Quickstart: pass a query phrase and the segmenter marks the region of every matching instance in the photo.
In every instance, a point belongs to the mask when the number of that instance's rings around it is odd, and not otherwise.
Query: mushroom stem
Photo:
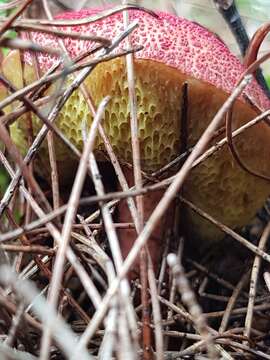
[[[163,218],[155,228],[147,243],[155,272],[158,270],[159,261],[162,253],[163,246],[165,242],[163,238],[164,234],[164,229],[169,228],[171,224],[167,224],[168,220],[172,222],[174,210],[172,206]],[[137,237],[136,229],[126,229],[118,229],[119,241],[123,257],[126,258]],[[164,194],[163,190],[145,194],[143,198],[144,208],[144,221],[147,221],[156,206]],[[120,201],[118,208],[118,222],[132,222],[131,215],[126,201]],[[134,185],[133,171],[127,167],[123,167],[123,172],[130,187]],[[138,277],[140,262],[138,257],[130,272],[130,278],[133,279]]]

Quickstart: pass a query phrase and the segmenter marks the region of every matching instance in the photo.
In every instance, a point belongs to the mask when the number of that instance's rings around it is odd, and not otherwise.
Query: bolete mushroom
[[[142,170],[149,173],[162,167],[179,155],[181,144],[181,112],[183,84],[187,83],[188,106],[187,111],[186,142],[188,147],[193,146],[233,89],[237,81],[245,69],[240,62],[217,36],[194,22],[165,13],[159,12],[156,19],[145,12],[129,11],[129,20],[139,19],[139,26],[131,36],[132,45],[143,45],[143,50],[135,54],[136,97],[138,110],[138,123]],[[247,173],[236,164],[228,148],[225,146],[192,171],[184,186],[185,197],[223,223],[233,228],[239,228],[249,222],[256,212],[263,204],[269,193],[269,183]],[[118,58],[98,65],[85,82],[97,106],[104,96],[110,95],[112,99],[106,110],[103,125],[115,152],[121,161],[132,163],[128,85],[124,58]],[[242,159],[254,169],[264,174],[270,174],[270,128],[262,121],[238,137],[235,143]],[[57,126],[80,150],[83,146],[81,126],[84,117],[91,125],[92,117],[83,96],[79,91],[75,91],[67,102],[58,117]],[[236,102],[233,109],[233,125],[237,128],[256,116],[258,112],[253,104],[262,109],[268,108],[270,103],[254,79],[243,94]],[[100,21],[86,25],[70,27],[73,32],[92,33],[111,39],[124,28],[122,14],[116,14]],[[185,221],[188,233],[204,241],[221,239],[221,233],[207,222],[187,209]],[[93,42],[76,40],[68,38],[69,27],[62,27],[61,31],[66,31],[68,37],[63,41],[72,58],[94,46]],[[56,142],[61,178],[67,177],[71,167],[70,155],[60,142]],[[164,219],[149,240],[150,251],[156,264],[161,248]],[[136,236],[135,229],[119,230],[121,247],[125,257]],[[11,131],[14,141],[21,147],[25,137],[22,118],[12,126]],[[89,9],[78,12],[68,12],[58,16],[58,19],[78,19],[96,14],[100,9]],[[159,192],[146,196],[145,201],[145,221],[163,194]],[[33,40],[39,44],[54,47],[58,46],[55,37],[39,33],[32,33]],[[42,71],[46,71],[55,61],[53,57],[40,54],[37,58]],[[123,200],[119,207],[119,221],[130,221],[130,215]],[[24,57],[24,71],[27,83],[31,77],[31,58],[27,53]],[[99,138],[96,147],[96,152],[104,148]],[[34,132],[40,127],[40,122],[34,118]],[[131,170],[125,169],[128,179],[132,185]],[[5,68],[5,62],[2,69],[8,78]]]

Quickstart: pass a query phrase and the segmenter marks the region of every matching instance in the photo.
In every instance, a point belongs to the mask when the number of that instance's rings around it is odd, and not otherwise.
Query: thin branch
[[[183,303],[188,307],[189,311],[193,318],[197,329],[200,334],[206,343],[208,355],[210,360],[218,359],[218,352],[214,346],[214,342],[211,334],[208,329],[206,321],[202,312],[202,310],[198,303],[185,275],[182,267],[178,261],[176,254],[169,254],[167,258],[168,263],[171,269],[176,281],[176,285],[181,296]]]
[[[245,326],[244,335],[248,338],[250,337],[253,317],[253,312],[256,295],[257,290],[257,286],[259,274],[261,263],[261,257],[257,255],[258,256],[255,256],[252,268],[250,283],[249,297],[247,311],[245,321]],[[268,223],[268,224],[265,228],[263,233],[260,239],[258,246],[259,249],[264,250],[270,234],[270,223]]]
[[[104,109],[109,101],[109,97],[106,97],[100,104],[97,111],[97,114],[93,121],[82,155],[76,175],[70,197],[62,231],[62,237],[56,256],[49,292],[48,302],[53,309],[56,309],[57,305],[61,282],[63,274],[63,268],[65,260],[67,248],[69,243],[73,222],[75,218],[80,196],[87,171],[87,168],[89,155],[94,149],[98,123],[102,120],[104,113]],[[42,340],[41,355],[45,359],[49,351],[51,328],[48,323],[45,328]]]

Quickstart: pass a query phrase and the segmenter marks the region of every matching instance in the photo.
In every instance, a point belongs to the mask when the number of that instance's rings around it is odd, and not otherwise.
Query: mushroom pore
[[[186,144],[188,148],[194,145],[234,87],[244,70],[240,62],[215,35],[197,24],[165,13],[158,13],[159,18],[154,18],[142,12],[129,11],[130,20],[139,19],[139,26],[131,36],[132,45],[144,45],[143,50],[135,54],[135,67],[137,111],[142,170],[149,173],[159,169],[178,156],[182,148],[181,139],[181,108],[183,104],[183,84],[187,82],[187,92],[188,102],[186,124]],[[219,221],[233,228],[239,228],[246,224],[263,204],[269,193],[269,184],[265,181],[252,176],[240,168],[234,160],[227,146],[223,146],[220,150],[193,170],[184,185],[184,196]],[[112,99],[106,109],[103,126],[116,154],[121,161],[132,163],[129,99],[125,62],[125,58],[119,58],[99,64],[85,82],[96,106],[105,96],[110,95]],[[255,170],[266,175],[270,173],[270,129],[263,121],[245,132],[234,141],[242,160]],[[73,93],[61,111],[56,123],[59,128],[80,150],[83,146],[82,135],[82,122],[85,118],[90,126],[93,117],[80,90]],[[233,109],[233,125],[236,129],[256,116],[258,112],[251,102],[261,109],[269,108],[269,102],[254,79],[245,91],[245,95],[237,100]],[[190,237],[195,237],[207,243],[211,240],[218,240],[223,236],[216,228],[188,209],[185,213],[186,234]],[[111,39],[123,29],[122,14],[118,14],[91,24],[71,27],[71,31],[94,33]],[[57,159],[62,181],[69,178],[75,160],[63,144],[57,141],[56,145]],[[156,265],[162,247],[163,231],[166,220],[165,216],[149,240],[150,251]],[[23,153],[27,147],[25,124],[25,118],[20,118],[11,128],[12,137]],[[84,51],[93,48],[94,44],[88,41],[73,40],[67,37],[64,42],[72,58]],[[136,237],[135,229],[124,229],[118,232],[122,250],[125,257]],[[23,66],[17,64],[27,83],[33,81],[34,75],[30,54],[25,54]],[[144,199],[146,221],[162,195],[161,191],[147,195]],[[40,33],[32,33],[33,40],[42,45],[57,47],[56,38]],[[58,18],[69,19],[80,18],[92,15],[100,10],[94,9],[62,14]],[[118,210],[120,222],[130,222],[131,218],[125,201],[121,201]],[[47,70],[55,61],[53,57],[42,55],[37,56],[42,71]],[[99,161],[104,161],[102,154],[104,146],[98,137],[95,152]],[[1,69],[8,78],[12,78],[6,59]],[[132,171],[123,166],[130,185],[133,184]],[[33,126],[35,135],[41,125],[33,115]],[[41,152],[43,159],[47,156],[46,145],[42,146]],[[212,145],[224,135],[224,133],[214,139]],[[68,27],[60,29],[66,31],[68,37]]]

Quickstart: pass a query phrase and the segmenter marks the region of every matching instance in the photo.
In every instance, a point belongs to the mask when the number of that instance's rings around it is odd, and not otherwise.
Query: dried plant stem
[[[101,203],[101,211],[103,218],[105,227],[109,242],[116,268],[116,273],[118,274],[121,268],[123,261],[118,239],[113,223],[111,215],[108,206]],[[129,320],[131,316],[133,318],[132,323],[136,323],[135,316],[132,306],[130,303],[129,296],[130,291],[129,286],[127,279],[123,279],[120,287],[120,291],[121,301],[118,301],[119,311],[122,311],[122,306],[125,310]],[[91,152],[89,162],[92,174],[93,181],[97,192],[97,194],[104,194],[104,188],[101,179],[99,171],[93,154]],[[121,322],[118,328],[122,327]],[[135,331],[136,334],[136,328]]]
[[[233,125],[232,108],[227,112],[226,117],[226,134],[230,151],[233,156],[234,159],[241,169],[254,176],[267,181],[270,181],[270,177],[266,175],[263,173],[258,173],[258,172],[251,169],[242,161],[233,141],[232,133]],[[268,52],[259,59],[255,61],[250,65],[248,67],[243,73],[238,81],[238,85],[240,83],[245,76],[249,74],[253,74],[259,67],[263,62],[270,58],[270,52]]]
[[[49,292],[48,302],[53,309],[56,309],[57,305],[61,281],[63,274],[63,268],[66,256],[66,253],[70,238],[73,222],[75,218],[80,196],[87,171],[87,168],[89,155],[94,148],[98,123],[102,120],[105,108],[109,100],[107,96],[100,104],[97,111],[97,114],[93,121],[82,155],[76,175],[70,197],[62,231],[62,237],[56,256]],[[47,359],[49,354],[51,328],[47,326],[44,331],[41,348],[41,359]]]
[[[6,47],[10,49],[20,50],[24,50],[33,52],[37,52],[54,55],[60,57],[62,56],[61,52],[57,49],[53,49],[55,48],[41,46],[29,40],[26,40],[18,38],[11,39],[9,38],[2,38],[0,41],[0,46],[2,47]]]
[[[29,186],[35,194],[35,195],[39,200],[42,205],[43,208],[49,211],[51,210],[51,207],[48,201],[41,190],[39,186],[35,180],[32,173],[31,173],[26,165],[23,161],[23,159],[19,151],[14,143],[13,143],[7,130],[1,122],[0,123],[0,138],[3,142],[8,150],[9,153],[11,157],[14,161],[19,167],[25,179],[26,179]],[[13,192],[10,194],[10,199],[12,198]]]
[[[195,296],[185,276],[184,271],[177,258],[176,254],[169,254],[167,258],[170,267],[176,280],[176,285],[181,295],[183,303],[187,305],[190,313],[193,317],[195,325],[198,331],[201,335],[206,343],[209,359],[213,360],[218,359],[218,353],[215,348],[213,340],[212,335],[209,331],[204,316],[200,307],[196,300]]]
[[[18,118],[23,115],[29,111],[28,106],[23,105],[21,106],[20,106],[15,109],[10,113],[3,115],[0,117],[1,121],[5,126],[9,126],[13,124],[13,122],[17,120],[17,118]],[[52,100],[52,96],[45,96],[35,101],[33,101],[33,104],[37,107],[41,108]]]
[[[15,304],[9,300],[9,298],[1,289],[0,292],[0,301],[1,307],[6,308],[10,313],[14,315],[17,313],[17,309]],[[42,326],[40,322],[39,322],[33,317],[26,312],[23,315],[24,320],[26,321],[28,325],[29,325],[37,331],[39,332],[37,333],[41,333],[42,329]]]
[[[129,53],[126,57],[126,64],[129,96],[130,118],[131,141],[134,177],[135,189],[140,190],[142,187],[141,160],[140,153],[140,147],[138,133],[137,104],[135,90],[135,80],[133,56]],[[149,298],[147,289],[148,287],[148,265],[147,248],[143,247],[141,250],[140,259],[140,276],[142,287],[141,292],[142,314],[142,321],[143,325],[142,334],[143,356],[145,360],[150,360],[154,357],[152,356],[151,341]],[[144,205],[142,196],[138,196],[136,199],[138,214],[138,235],[142,231],[144,222]],[[124,27],[128,28],[129,18],[128,13],[126,10],[123,14]],[[129,48],[131,45],[129,37],[126,37],[126,42]],[[121,4],[126,5],[126,0],[123,0]]]
[[[51,181],[52,185],[53,201],[53,206],[54,210],[59,208],[60,206],[60,198],[59,185],[59,181],[57,165],[55,150],[54,139],[53,134],[50,130],[47,135],[48,147],[49,157],[51,169]]]
[[[212,279],[219,284],[219,286],[225,287],[225,288],[230,290],[234,290],[234,286],[232,284],[225,280],[217,276],[217,275],[210,271],[204,266],[195,261],[191,260],[190,258],[186,258],[185,261],[190,264],[192,264],[193,267],[206,275],[211,279]]]
[[[150,255],[148,253],[148,279],[151,298],[153,313],[153,317],[155,337],[156,359],[157,360],[163,360],[164,358],[163,334],[162,330],[161,319],[162,321],[160,305],[158,298],[158,293],[156,283],[155,275]]]
[[[120,199],[137,196],[139,194],[145,194],[151,191],[155,191],[165,187],[169,185],[173,181],[174,177],[172,177],[152,186],[142,188],[141,190],[136,190],[130,189],[123,192],[113,192],[105,195],[101,197],[99,196],[92,196],[89,198],[85,198],[80,201],[80,204],[90,204],[95,203],[99,201],[107,201],[113,199]],[[65,212],[67,207],[68,206],[64,205],[56,211],[51,213],[47,215],[42,218],[41,222],[36,221],[31,224],[26,225],[25,228],[29,231],[36,227],[46,223]],[[193,163],[192,168],[200,164],[217,151],[228,142],[226,138],[224,138],[217,143],[206,151]],[[233,137],[238,136],[244,131],[260,122],[270,115],[270,110],[268,110],[233,132]],[[17,229],[12,233],[8,234],[0,235],[0,241],[6,241],[14,237],[21,235],[25,231],[22,229]],[[155,176],[155,173],[151,175]]]
[[[110,54],[110,53],[129,32],[133,31],[137,26],[137,22],[133,22],[129,27],[129,28],[124,34],[126,35],[124,37],[122,33],[113,43],[110,47],[105,50],[105,55],[104,53],[98,57],[78,64],[72,65],[65,69],[64,70],[56,71],[52,74],[46,74],[38,80],[32,82],[31,84],[27,85],[23,88],[18,90],[0,102],[0,109],[2,109],[31,92],[31,91],[35,91],[42,86],[49,84],[63,77],[63,75],[68,75],[86,68],[93,67],[93,68],[87,70],[90,72],[85,76],[88,76],[94,67],[101,62],[105,62],[124,55],[141,50],[141,47],[137,47],[127,50],[120,51],[117,53]],[[72,88],[68,90],[74,91],[76,89]],[[77,87],[80,85],[78,83]]]
[[[119,179],[120,184],[121,184],[124,190],[128,190],[128,186],[126,180],[123,175],[122,171],[114,154],[111,146],[102,127],[103,126],[99,126],[99,131],[104,143],[112,163],[114,166]],[[128,200],[128,202],[132,217],[136,227],[137,231],[139,231],[139,216],[140,216],[135,207],[132,200]],[[88,104],[93,114],[94,116],[95,114],[95,109],[91,100],[91,97],[86,87],[82,85],[81,89]],[[134,82],[134,75],[133,77],[133,84]],[[109,235],[110,231],[109,232],[107,231]],[[134,88],[134,83],[133,86]]]
[[[222,231],[230,236],[248,249],[256,255],[260,256],[263,259],[269,263],[270,263],[270,255],[262,250],[258,247],[254,245],[243,237],[235,232],[225,225],[216,220],[211,216],[202,210],[186,199],[182,198],[184,197],[179,197],[182,202],[201,216],[210,222],[215,225]]]
[[[73,266],[86,290],[87,293],[95,306],[96,306],[100,303],[100,299],[99,294],[96,289],[88,275],[84,269],[77,260],[77,259],[72,250],[68,247],[67,253],[67,257],[70,262]],[[36,214],[40,217],[45,216],[44,212],[40,208],[26,188],[21,185],[22,192],[24,196],[31,205]],[[49,223],[48,222],[47,227],[51,234],[59,245],[61,242],[61,236],[59,232],[53,224]],[[0,157],[7,170],[12,178],[14,175],[13,171],[9,165],[3,154],[0,151]],[[85,321],[88,321],[89,319],[87,315],[85,316],[81,314]],[[43,266],[42,262],[40,262],[41,268],[44,270],[48,271]]]
[[[12,325],[9,331],[8,337],[6,338],[5,345],[12,346],[16,337],[17,332],[20,324],[23,319],[23,316],[25,308],[24,303],[21,301],[18,306],[16,314],[13,317],[12,321]]]
[[[11,25],[9,29],[20,30],[25,30],[38,32],[43,33],[52,34],[60,38],[64,38],[64,39],[68,38],[95,42],[102,44],[104,46],[110,46],[111,44],[111,40],[103,37],[92,34],[84,34],[80,32],[75,32],[69,31],[68,33],[63,31],[57,30],[54,28],[46,26],[41,26],[32,24],[32,25],[19,20],[20,21],[16,21],[16,23]]]
[[[205,313],[205,316],[208,318],[214,318],[223,317],[224,313],[224,311],[214,311],[216,312]],[[267,310],[270,309],[270,305],[267,303],[262,303],[264,304],[254,306],[254,312]],[[243,307],[239,308],[232,310],[231,314],[234,316],[240,315],[242,314],[246,314],[247,308],[248,307]]]
[[[224,313],[219,329],[219,333],[223,333],[226,330],[228,323],[229,322],[231,313],[236,302],[238,297],[240,294],[244,286],[245,286],[249,276],[250,276],[250,272],[249,271],[245,273],[244,273],[242,277],[235,288],[227,304],[226,311],[225,309]]]
[[[69,293],[63,288],[61,288],[61,290],[62,294],[66,297],[71,306],[75,309],[85,321],[88,321],[89,319],[88,315],[85,312],[77,303]],[[43,263],[42,259],[38,256],[34,256],[34,260],[39,269],[43,271],[44,274],[50,281],[52,274],[48,267]],[[29,248],[31,249],[32,247],[28,239],[24,236],[21,237],[21,242]],[[12,222],[16,227],[16,222],[11,218]],[[39,209],[37,205],[36,207],[34,203],[34,210],[35,208]],[[8,217],[10,217],[8,211],[7,213]],[[97,300],[96,305],[98,302]],[[27,191],[26,194],[27,196]],[[75,268],[76,270],[76,265]]]
[[[264,272],[263,276],[268,290],[270,293],[270,273],[268,272]]]
[[[174,303],[175,297],[177,290],[176,284],[176,280],[175,275],[174,277],[172,273],[170,273],[170,280],[171,286],[170,290],[169,301],[172,303]],[[178,247],[177,256],[179,262],[180,262],[183,248],[183,243],[184,239],[182,238],[181,237],[180,242]],[[173,315],[173,313],[172,309],[168,309],[167,313],[167,317],[168,321]],[[165,338],[165,348],[167,348],[168,342],[168,338]],[[167,264],[167,259],[168,251],[166,254],[166,262]],[[165,331],[169,329],[166,326]]]
[[[6,245],[1,245],[0,248],[1,250],[11,252],[19,252],[30,253],[34,253],[51,256],[54,256],[55,252],[55,250],[53,249],[46,248],[42,246],[36,245],[16,245],[8,244]]]
[[[104,360],[110,360],[112,359],[117,339],[117,305],[116,298],[114,301],[114,298],[111,302],[109,313],[106,319],[106,329],[101,345],[99,349],[98,358]]]
[[[256,255],[253,263],[250,281],[249,298],[246,316],[245,321],[245,326],[244,335],[248,338],[250,337],[253,317],[254,304],[255,302],[257,287],[258,279],[261,263],[261,257],[257,255]],[[270,223],[268,223],[264,230],[264,231],[261,237],[258,245],[258,249],[264,250],[265,247],[270,233]]]

